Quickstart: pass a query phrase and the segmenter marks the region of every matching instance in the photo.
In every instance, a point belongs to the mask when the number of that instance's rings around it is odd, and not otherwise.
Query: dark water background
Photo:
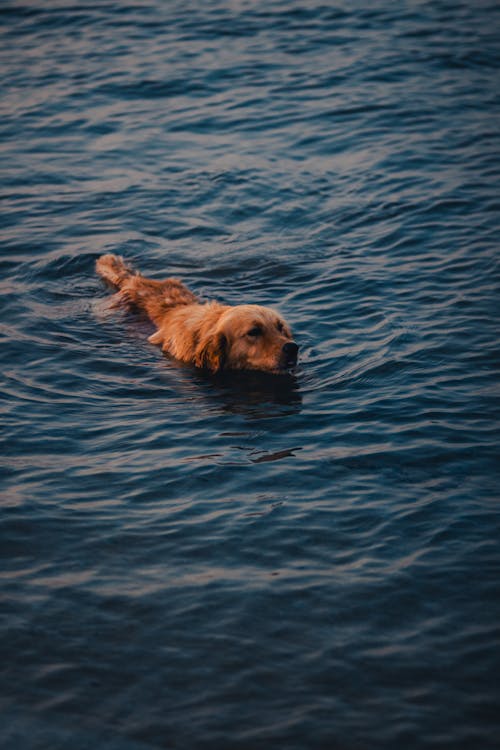
[[[5,1],[0,8],[2,223],[0,254],[2,362],[2,457],[0,661],[0,746],[25,750],[269,749],[350,750],[499,747],[499,614],[498,334],[500,202],[500,8],[496,2],[383,2],[239,0]],[[94,274],[95,259],[108,251],[121,253],[151,276],[178,275],[202,296],[275,305],[290,320],[302,349],[295,378],[232,377],[215,379],[165,358],[147,340],[149,322],[107,307],[108,293]]]

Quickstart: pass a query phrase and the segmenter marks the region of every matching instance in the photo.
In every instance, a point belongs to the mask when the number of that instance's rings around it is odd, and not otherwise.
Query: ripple
[[[495,748],[497,735],[498,510],[498,101],[495,97],[498,8],[492,1],[447,8],[445,3],[333,9],[319,3],[189,1],[183,14],[170,3],[126,3],[1,8],[0,53],[6,84],[0,107],[1,159],[4,168],[0,332],[5,359],[1,374],[2,454],[1,548],[3,745],[127,748],[290,748]],[[294,376],[271,377],[256,373],[205,374],[164,356],[147,342],[152,324],[132,312],[110,309],[108,292],[94,273],[95,259],[104,252],[119,252],[152,277],[179,276],[203,298],[277,306],[291,323],[302,355]]]

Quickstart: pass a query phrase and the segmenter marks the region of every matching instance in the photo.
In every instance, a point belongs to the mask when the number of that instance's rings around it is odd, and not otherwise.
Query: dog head
[[[256,305],[241,305],[227,308],[221,314],[217,324],[215,333],[211,335],[201,348],[197,364],[215,371],[222,369],[257,370],[276,373],[285,372],[297,364],[298,346],[293,340],[291,332],[287,324],[279,314],[272,309]]]

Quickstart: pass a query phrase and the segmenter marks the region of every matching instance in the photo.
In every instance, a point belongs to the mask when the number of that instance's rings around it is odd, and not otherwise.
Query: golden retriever
[[[293,341],[289,326],[278,313],[269,308],[251,304],[231,306],[212,301],[204,304],[176,278],[159,281],[148,279],[128,267],[121,256],[106,254],[97,259],[96,268],[99,275],[118,290],[115,303],[124,303],[144,311],[158,329],[149,339],[151,343],[161,345],[163,351],[182,361],[215,372],[225,369],[246,370],[259,370],[274,373],[286,372],[296,366],[299,346]]]

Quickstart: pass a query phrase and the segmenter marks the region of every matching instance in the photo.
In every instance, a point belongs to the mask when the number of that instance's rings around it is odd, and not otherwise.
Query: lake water
[[[297,0],[92,0],[5,0],[0,9],[2,224],[0,258],[2,361],[2,498],[0,532],[0,746],[20,750],[391,750],[429,748],[487,750],[499,746],[500,576],[499,456],[500,8],[497,2]],[[146,341],[153,327],[134,313],[108,309],[109,293],[94,272],[95,260],[103,252],[118,252],[153,278],[176,275],[203,297],[276,306],[290,322],[302,350],[294,376],[211,376],[168,359]]]

